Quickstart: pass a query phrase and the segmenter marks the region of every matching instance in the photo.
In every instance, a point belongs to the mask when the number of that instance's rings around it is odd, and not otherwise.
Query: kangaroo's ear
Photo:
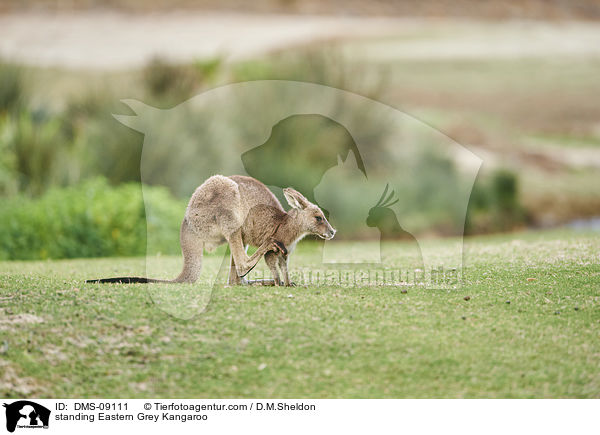
[[[292,188],[288,187],[283,190],[284,195],[290,206],[297,209],[303,209],[307,207],[310,203],[301,193]]]

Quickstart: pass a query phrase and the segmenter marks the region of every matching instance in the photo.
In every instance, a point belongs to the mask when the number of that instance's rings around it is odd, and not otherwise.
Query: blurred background
[[[306,81],[336,87],[368,97],[403,111],[455,140],[484,160],[467,211],[466,235],[565,226],[579,227],[600,226],[600,4],[595,0],[503,0],[499,1],[385,0],[366,2],[355,0],[262,0],[254,2],[199,0],[68,0],[3,0],[0,4],[0,260],[145,255],[146,219],[141,187],[140,162],[144,136],[113,119],[112,113],[133,114],[120,100],[129,97],[163,109],[171,108],[208,89],[241,81],[271,79]],[[145,198],[154,210],[147,227],[165,235],[152,248],[164,254],[179,254],[178,229],[189,197],[189,187],[163,182],[179,176],[178,167],[172,166],[153,176],[144,176]],[[446,236],[449,228],[463,223],[440,220],[433,212],[447,209],[450,193],[433,197],[432,216],[422,217],[431,236]],[[419,176],[430,177],[433,187],[440,172],[453,174],[452,161],[439,155]],[[307,126],[293,123],[281,134],[292,147],[302,148]],[[324,158],[316,151],[308,154],[307,169]],[[161,165],[164,154],[144,155],[145,160]],[[416,198],[428,192],[406,192]]]

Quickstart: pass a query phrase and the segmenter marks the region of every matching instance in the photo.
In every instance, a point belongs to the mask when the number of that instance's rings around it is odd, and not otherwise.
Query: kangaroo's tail
[[[202,264],[204,244],[198,237],[188,223],[185,217],[181,225],[180,238],[181,247],[184,261],[182,270],[178,277],[172,280],[164,280],[141,277],[120,277],[86,280],[86,283],[119,283],[123,284],[138,283],[192,283],[196,282],[200,275]]]
[[[181,273],[172,281],[178,283],[192,283],[197,281],[201,273],[204,247],[204,243],[198,236],[188,222],[187,217],[183,219],[180,232],[180,242],[184,263]]]
[[[122,284],[141,283],[172,283],[176,281],[172,280],[163,280],[141,277],[116,277],[112,278],[92,279],[84,281],[87,283],[118,283]]]

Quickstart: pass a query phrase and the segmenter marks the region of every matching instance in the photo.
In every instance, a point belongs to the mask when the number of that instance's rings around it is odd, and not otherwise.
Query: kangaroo
[[[184,262],[181,273],[174,280],[161,280],[137,277],[110,278],[86,281],[95,282],[148,283],[152,282],[175,283],[194,283],[200,276],[204,249],[210,252],[223,243],[228,242],[231,253],[229,279],[229,285],[244,283],[243,277],[249,273],[263,256],[273,275],[273,284],[291,285],[287,269],[288,257],[298,241],[308,234],[314,234],[327,240],[333,238],[335,231],[328,222],[319,207],[311,203],[301,194],[292,188],[284,188],[284,196],[292,208],[289,212],[285,212],[279,201],[263,183],[251,177],[237,175],[229,176],[215,175],[206,180],[193,194],[188,204],[180,230],[180,241]],[[250,256],[245,253],[248,245],[257,246],[256,252]],[[277,270],[277,264],[284,278],[282,283]]]

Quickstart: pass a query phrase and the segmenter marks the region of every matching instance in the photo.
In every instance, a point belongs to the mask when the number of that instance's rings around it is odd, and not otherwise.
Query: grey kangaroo
[[[243,277],[249,273],[263,256],[273,276],[273,285],[291,285],[288,272],[288,254],[293,251],[298,241],[308,234],[314,234],[324,239],[328,240],[334,237],[336,230],[332,228],[319,207],[306,199],[302,194],[291,188],[284,189],[284,195],[292,209],[287,213],[271,191],[261,182],[251,177],[235,175],[227,177],[220,175],[215,175],[206,180],[193,194],[187,207],[180,231],[180,240],[184,261],[181,273],[174,280],[159,280],[148,278],[132,277],[110,278],[86,281],[95,282],[147,283],[151,282],[192,283],[198,279],[201,271],[204,248],[209,252],[227,241],[231,252],[229,279],[229,285],[245,283]],[[248,244],[258,248],[253,255],[247,256],[246,251]],[[278,266],[283,276],[283,281],[279,277]]]

